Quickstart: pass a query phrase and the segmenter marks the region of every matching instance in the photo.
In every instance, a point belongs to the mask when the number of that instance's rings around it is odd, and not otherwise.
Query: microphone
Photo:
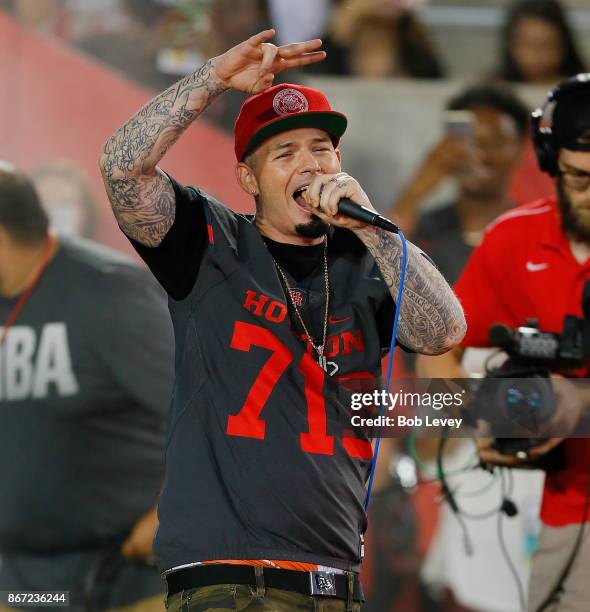
[[[376,212],[354,202],[347,198],[342,198],[339,202],[338,209],[338,213],[351,218],[372,225],[393,233],[399,233],[399,228],[389,220]]]

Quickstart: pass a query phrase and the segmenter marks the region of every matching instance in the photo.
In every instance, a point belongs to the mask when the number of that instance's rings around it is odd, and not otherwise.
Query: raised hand
[[[309,40],[304,42],[289,44],[278,47],[268,41],[275,35],[275,29],[269,29],[255,35],[212,60],[214,72],[220,81],[227,87],[253,94],[259,93],[271,86],[276,75],[286,69],[308,65],[321,61],[326,57],[325,52],[319,50],[322,43],[320,39]]]
[[[272,85],[274,77],[285,69],[311,64],[323,60],[326,54],[320,50],[321,40],[312,40],[278,47],[268,42],[276,32],[271,29],[262,32],[205,63],[196,71],[188,75],[151,100],[107,140],[101,153],[100,167],[111,204],[119,225],[127,235],[147,246],[154,247],[161,243],[175,219],[175,194],[168,177],[157,166],[164,155],[194,120],[228,87],[253,94],[261,92]]]

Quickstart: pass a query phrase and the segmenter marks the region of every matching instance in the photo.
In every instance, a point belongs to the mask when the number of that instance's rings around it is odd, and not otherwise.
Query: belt
[[[261,570],[265,587],[295,592],[310,596],[324,596],[347,600],[349,575],[351,575],[352,588],[353,592],[352,599],[356,601],[364,601],[364,597],[357,573],[339,574],[328,571],[316,571],[310,572],[268,568],[255,568],[254,566],[236,565],[212,564],[181,569],[170,573],[166,577],[169,597],[182,591],[207,586],[222,584],[235,584],[257,586],[256,569]]]

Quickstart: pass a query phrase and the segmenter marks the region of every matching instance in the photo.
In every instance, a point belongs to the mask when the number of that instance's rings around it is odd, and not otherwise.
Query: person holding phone
[[[452,283],[457,279],[471,251],[480,241],[483,228],[500,213],[513,206],[509,193],[511,174],[520,158],[528,127],[528,111],[521,101],[509,90],[497,85],[477,85],[462,91],[448,103],[445,115],[445,135],[431,149],[407,186],[390,211],[391,218],[407,232],[413,234],[413,240],[430,255],[448,281]],[[458,191],[456,200],[420,215],[419,204],[449,178],[457,183]]]

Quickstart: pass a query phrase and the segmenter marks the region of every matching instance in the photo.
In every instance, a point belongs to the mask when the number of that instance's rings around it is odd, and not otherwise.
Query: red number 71
[[[249,352],[252,346],[261,347],[272,352],[249,391],[243,406],[237,414],[228,416],[226,432],[229,435],[261,439],[265,438],[266,421],[260,418],[260,414],[279,379],[293,360],[293,356],[287,347],[268,329],[240,321],[236,321],[230,346],[234,349]],[[297,366],[304,378],[304,384],[307,412],[308,431],[300,433],[300,444],[303,452],[330,455],[334,454],[334,436],[327,434],[327,421],[323,389],[325,372],[306,352]],[[345,434],[342,441],[343,447],[351,457],[361,459],[370,459],[372,455],[372,448],[369,442]]]

